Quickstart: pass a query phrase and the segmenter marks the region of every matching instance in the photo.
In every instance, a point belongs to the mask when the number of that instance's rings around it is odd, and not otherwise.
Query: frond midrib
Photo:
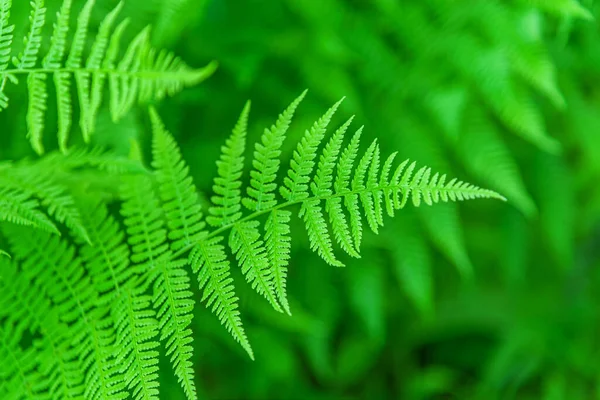
[[[182,75],[188,75],[192,77],[205,74],[202,69],[198,70],[191,69],[187,71],[177,70],[172,71],[150,70],[133,71],[114,69],[80,67],[82,68],[64,67],[58,68],[42,68],[20,69],[7,69],[0,72],[0,77],[2,77],[1,91],[9,75],[20,75],[40,73],[47,74],[59,73],[64,72],[74,74],[80,73],[103,74],[110,76],[114,76],[154,80],[162,79],[165,80],[180,80]]]
[[[234,222],[222,226],[204,236],[201,240],[208,240],[234,227],[235,225],[254,220],[261,216],[277,210],[289,207],[313,200],[321,201],[356,194],[361,194],[372,193],[382,191],[398,190],[408,193],[418,190],[436,191],[440,193],[448,193],[458,191],[464,194],[480,195],[506,200],[504,197],[490,190],[475,187],[471,188],[451,188],[444,186],[424,186],[404,183],[393,185],[379,185],[374,187],[349,190],[337,193],[333,193],[329,195],[311,196],[301,199],[285,202],[268,209],[256,211]],[[173,254],[173,259],[176,259],[192,248],[196,244],[189,244]]]

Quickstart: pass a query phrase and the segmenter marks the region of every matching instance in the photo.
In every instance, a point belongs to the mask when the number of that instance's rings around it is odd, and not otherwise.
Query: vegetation
[[[600,204],[600,121],[596,108],[600,42],[595,23],[596,5],[575,0],[522,1],[476,0],[467,6],[446,0],[281,2],[189,0],[151,1],[68,0],[19,2],[0,0],[0,397],[10,399],[234,399],[365,398],[588,399],[600,396],[597,335]]]

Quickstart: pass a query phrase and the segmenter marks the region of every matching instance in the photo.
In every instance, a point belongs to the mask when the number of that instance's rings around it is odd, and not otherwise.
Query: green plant
[[[197,276],[203,299],[235,339],[254,357],[242,326],[225,247],[235,256],[248,283],[278,311],[291,313],[286,294],[286,268],[290,251],[290,207],[299,206],[312,248],[330,265],[343,266],[333,253],[334,241],[351,256],[357,257],[362,235],[363,215],[374,233],[383,223],[384,210],[391,216],[410,200],[415,205],[488,197],[503,198],[496,193],[435,173],[405,161],[394,167],[394,153],[381,164],[379,146],[374,141],[359,159],[360,128],[343,151],[343,138],[352,118],[336,130],[318,155],[327,128],[340,102],[331,107],[305,134],[299,143],[281,186],[276,183],[283,140],[304,93],[287,108],[256,145],[247,193],[242,200],[242,181],[249,103],[245,107],[231,136],[223,147],[206,220],[212,229],[206,227],[191,177],[175,142],[163,126],[155,110],[151,110],[153,133],[153,171],[123,176],[121,213],[124,227],[98,200],[82,194],[76,201],[65,195],[60,208],[52,207],[61,192],[57,184],[54,195],[30,191],[14,182],[15,189],[49,204],[52,216],[74,230],[77,246],[58,236],[56,227],[31,203],[27,213],[18,208],[6,209],[4,220],[42,228],[34,231],[9,225],[2,227],[16,261],[2,260],[4,303],[11,306],[5,312],[3,358],[14,360],[4,368],[5,393],[15,396],[48,394],[58,399],[84,394],[86,398],[125,398],[128,389],[139,399],[158,398],[158,340],[164,342],[176,376],[189,399],[195,398],[195,380],[190,360],[192,353],[190,324],[194,305],[187,267],[188,262]],[[41,162],[22,167],[23,182],[30,183],[41,168],[52,171],[49,165],[68,165],[68,156],[52,155],[63,162]],[[33,347],[23,351],[17,339],[24,330],[43,337],[34,340]],[[84,154],[82,163],[103,165]],[[30,289],[36,287],[36,304],[31,304]],[[38,364],[45,373],[41,376],[33,372]],[[242,203],[250,212],[242,213]]]
[[[212,63],[202,69],[192,69],[168,51],[153,49],[150,44],[150,27],[146,28],[137,34],[119,58],[120,44],[125,30],[130,21],[126,18],[113,28],[122,7],[122,1],[104,18],[94,39],[87,59],[82,58],[88,36],[90,16],[96,0],[87,0],[77,17],[77,24],[71,40],[70,50],[67,54],[67,43],[69,36],[72,0],[63,1],[55,22],[49,48],[40,65],[38,61],[41,47],[45,38],[41,33],[46,21],[47,11],[42,0],[31,1],[30,27],[23,41],[23,48],[17,57],[14,48],[13,32],[16,26],[10,24],[12,0],[1,0],[0,5],[0,110],[7,108],[9,99],[5,92],[8,82],[18,84],[18,77],[23,76],[27,77],[28,102],[27,117],[28,137],[34,150],[40,155],[44,152],[43,135],[48,98],[47,79],[52,76],[55,88],[58,117],[58,139],[61,150],[66,151],[73,121],[73,103],[71,89],[74,80],[79,104],[79,123],[85,142],[89,141],[94,129],[97,114],[103,102],[104,86],[108,85],[110,95],[109,102],[112,119],[117,122],[138,102],[147,102],[178,93],[183,87],[197,84],[212,74],[216,65]]]
[[[599,105],[598,5],[590,0],[474,0],[468,4],[438,0],[317,1],[193,0],[0,1],[0,95],[9,106],[0,110],[0,398],[110,398],[347,399],[367,398],[586,399],[597,397],[599,369],[597,359],[600,200]],[[439,175],[399,162],[408,158],[502,193],[509,202],[444,202]],[[370,129],[350,133],[350,120],[338,127],[335,115],[317,147],[308,140],[315,115],[345,95],[339,114],[353,114]],[[396,194],[369,188],[369,182],[391,179],[400,164],[408,186]],[[160,71],[159,54],[208,67],[173,73]],[[177,96],[154,92],[147,98],[135,86],[149,88],[148,69],[153,78],[168,77]],[[225,129],[242,98],[252,98],[252,124],[247,103],[232,134]],[[272,113],[306,86],[312,95],[298,97],[271,127]],[[19,70],[27,49],[36,54],[33,67]],[[434,202],[436,192],[440,205],[396,208],[396,204]],[[381,224],[388,199],[395,217]],[[352,159],[350,175],[337,172]],[[72,67],[80,47],[80,66]],[[324,262],[349,268],[324,268]],[[118,94],[129,86],[131,97]],[[406,193],[418,181],[419,191]],[[394,148],[395,159],[383,157]]]

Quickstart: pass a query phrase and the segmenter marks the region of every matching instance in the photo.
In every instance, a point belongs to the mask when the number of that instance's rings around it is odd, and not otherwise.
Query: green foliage
[[[11,399],[226,399],[357,398],[590,399],[598,393],[597,332],[598,230],[600,224],[598,92],[600,41],[594,21],[600,9],[590,0],[478,0],[465,4],[439,0],[282,2],[187,0],[0,1],[0,397]],[[500,197],[508,202],[456,202],[478,197]],[[495,190],[485,190],[445,176],[459,176]],[[249,101],[239,114],[240,99],[251,97]],[[312,95],[305,92],[283,107],[306,86]],[[340,122],[338,114],[357,115]],[[363,120],[368,129],[351,125]]]
[[[391,216],[411,199],[414,205],[489,197],[502,198],[499,194],[454,180],[446,182],[446,175],[431,175],[431,170],[406,161],[393,168],[394,153],[380,171],[378,146],[374,141],[354,168],[359,140],[356,134],[340,159],[343,138],[351,119],[334,132],[319,157],[318,149],[326,134],[326,127],[339,105],[338,101],[301,139],[281,191],[282,201],[269,195],[267,206],[256,193],[249,212],[241,212],[241,196],[249,102],[222,150],[208,221],[215,229],[208,229],[201,218],[200,205],[194,201],[196,190],[177,146],[154,110],[150,112],[153,129],[153,173],[121,174],[123,182],[120,192],[123,229],[101,202],[82,194],[78,200],[82,214],[64,211],[75,207],[75,201],[69,197],[57,201],[60,190],[49,190],[42,185],[27,195],[45,200],[59,222],[78,227],[74,234],[79,250],[74,249],[31,199],[23,205],[31,210],[7,208],[5,220],[47,229],[32,232],[7,225],[5,233],[18,266],[13,278],[35,280],[44,304],[52,303],[50,314],[59,319],[54,324],[63,323],[61,337],[72,338],[72,343],[49,343],[53,346],[67,346],[70,358],[64,359],[64,363],[81,362],[81,373],[77,380],[67,381],[51,395],[65,398],[75,390],[83,390],[85,398],[126,398],[128,389],[135,399],[158,398],[159,341],[163,342],[178,381],[189,399],[196,398],[194,370],[192,366],[192,331],[190,327],[194,306],[187,263],[197,275],[204,298],[225,327],[253,358],[253,353],[243,327],[223,245],[224,235],[229,231],[228,244],[249,284],[277,310],[290,312],[286,291],[286,271],[290,250],[290,212],[283,209],[299,205],[312,248],[329,264],[341,266],[333,252],[334,240],[356,257],[362,231],[354,229],[354,240],[343,209],[349,207],[351,223],[359,227],[365,214],[373,231],[383,224],[383,207]],[[303,97],[303,93],[282,115],[272,131],[266,130],[261,141],[268,144],[274,130],[280,144],[283,140],[293,112]],[[251,182],[270,183],[269,192],[275,192],[278,185],[259,171]],[[29,308],[36,307],[22,291],[12,294]],[[264,171],[264,153],[257,147],[255,167]],[[38,366],[47,363],[45,350],[31,363]],[[28,166],[31,177],[46,163],[42,162]],[[19,396],[20,388],[15,384],[6,389],[6,394]],[[25,325],[32,332],[46,328],[38,321],[33,325]],[[21,352],[19,344],[7,343],[8,352]],[[334,235],[332,240],[324,214],[328,213]],[[23,374],[29,378],[31,365],[25,364]],[[22,185],[25,189],[31,180],[25,176]],[[61,372],[51,369],[47,379]],[[7,191],[3,196],[18,204]],[[313,175],[312,170],[316,158],[320,160]],[[338,178],[333,189],[334,169]],[[262,232],[263,217],[268,217]],[[15,189],[22,189],[15,179]],[[191,250],[189,258],[181,257]]]
[[[90,16],[96,0],[88,0],[77,17],[77,24],[71,39],[72,44],[68,55],[66,49],[70,23],[72,0],[65,0],[58,13],[52,34],[49,38],[50,48],[39,66],[38,61],[41,46],[45,38],[42,31],[46,22],[47,12],[43,0],[31,1],[30,27],[23,41],[23,50],[18,56],[14,55],[14,25],[10,25],[11,0],[5,0],[0,5],[0,38],[2,57],[0,61],[0,110],[7,108],[9,99],[5,92],[7,83],[18,84],[18,78],[23,75],[27,78],[28,101],[27,122],[29,139],[34,150],[40,154],[44,151],[42,138],[45,124],[44,116],[48,107],[47,78],[52,75],[55,87],[58,116],[58,139],[61,150],[66,151],[73,118],[71,88],[74,80],[79,101],[79,126],[87,143],[93,131],[98,111],[103,102],[104,87],[107,83],[110,92],[109,103],[113,120],[118,121],[138,102],[146,102],[177,93],[185,86],[198,84],[214,72],[215,64],[196,70],[192,69],[171,53],[163,50],[159,51],[151,47],[149,28],[144,29],[135,36],[123,53],[119,56],[121,39],[130,20],[125,19],[113,28],[122,6],[121,2],[104,18],[93,40],[87,60],[83,56],[89,31]],[[12,66],[8,63],[12,59]]]

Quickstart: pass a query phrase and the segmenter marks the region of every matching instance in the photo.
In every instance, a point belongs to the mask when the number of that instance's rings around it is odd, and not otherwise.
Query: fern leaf
[[[141,174],[147,174],[148,172],[140,162],[123,157],[111,152],[98,147],[92,147],[88,148],[71,148],[67,154],[56,152],[47,154],[35,163],[35,170],[40,170],[59,171],[63,170],[70,171],[80,169],[93,169],[106,172],[112,175]]]
[[[360,258],[359,254],[354,247],[354,245],[347,219],[342,207],[342,198],[338,197],[334,197],[326,200],[325,209],[329,216],[329,220],[335,240],[346,253],[355,258]]]
[[[55,225],[49,220],[47,216],[38,209],[39,204],[37,200],[30,198],[27,193],[13,189],[5,188],[0,188],[0,221],[6,221],[17,224],[33,226],[51,232],[58,234],[59,232]]]
[[[63,223],[79,238],[90,241],[85,228],[81,220],[80,212],[73,198],[68,192],[67,188],[57,182],[53,175],[56,171],[52,168],[45,168],[49,165],[33,165],[11,168],[10,174],[0,177],[0,183],[7,188],[12,188],[15,190],[24,192],[31,198],[39,198],[43,206],[47,208],[49,214],[55,218],[58,222]]]
[[[161,340],[166,340],[167,354],[171,354],[171,361],[178,379],[182,385],[189,399],[196,399],[196,392],[191,364],[192,348],[188,345],[192,342],[190,326],[193,305],[188,276],[184,269],[185,262],[171,261],[171,252],[168,247],[166,231],[163,226],[162,213],[151,187],[151,182],[146,177],[137,177],[132,179],[129,185],[125,184],[123,190],[124,203],[122,209],[129,236],[132,253],[131,259],[146,276],[147,283],[153,283],[153,305],[157,311],[158,327],[161,332]]]
[[[12,8],[12,0],[2,0],[0,3],[0,72],[5,71],[9,67],[11,46],[13,38],[14,25],[9,25],[11,6]],[[8,79],[3,76],[3,80]]]
[[[44,295],[40,295],[40,287],[35,285],[24,274],[17,270],[15,264],[0,260],[0,270],[2,274],[0,278],[0,304],[7,317],[8,324],[15,326],[15,331],[20,332],[27,328],[30,332],[40,331],[43,337],[34,342],[40,364],[39,370],[50,383],[48,391],[51,398],[80,399],[83,392],[83,372],[76,353],[71,349],[68,327],[59,321],[59,316],[55,309],[52,309],[50,302]]]
[[[333,174],[341,149],[344,137],[344,135],[353,119],[352,116],[348,121],[341,126],[332,136],[330,140],[326,145],[321,154],[315,176],[311,185],[311,190],[314,196],[326,196],[332,193],[331,189],[333,180]]]
[[[10,12],[12,5],[12,0],[1,0],[0,3],[0,111],[8,106],[8,97],[3,93],[8,80],[15,80],[14,76],[11,75],[4,72],[8,69],[11,58],[11,47],[13,40],[14,25],[9,24]]]
[[[79,102],[81,116],[79,125],[82,130],[83,137],[85,142],[89,142],[90,137],[90,133],[87,128],[88,126],[86,123],[88,119],[87,115],[90,105],[89,91],[90,87],[89,79],[91,74],[87,71],[77,71],[82,63],[84,49],[87,38],[89,27],[89,22],[92,10],[95,4],[95,0],[88,0],[84,5],[77,19],[77,24],[73,38],[70,51],[66,62],[66,66],[76,71],[74,74]]]
[[[258,293],[266,298],[276,311],[282,311],[276,297],[273,280],[274,280],[274,271],[270,268],[267,257],[266,250],[260,237],[257,220],[248,222],[239,222],[233,226],[229,239],[229,244],[238,261],[247,280]]]
[[[0,278],[0,304],[2,307],[0,311],[0,317],[4,318],[15,327],[16,332],[25,332],[23,331],[35,332],[42,327],[42,319],[38,316],[50,313],[51,306],[49,300],[44,296],[40,296],[35,290],[31,290],[33,286],[32,282],[23,274],[18,270],[17,264],[4,258],[0,260],[0,271],[2,271]]]
[[[130,254],[128,246],[124,242],[124,233],[118,223],[109,213],[105,205],[96,200],[87,203],[82,208],[82,220],[89,234],[89,242],[80,240],[80,255],[92,279],[95,288],[100,295],[101,304],[110,304],[116,297],[120,296],[121,289],[131,277],[133,271],[129,267],[129,260]]]
[[[334,253],[334,245],[324,213],[328,214],[335,241],[351,256],[357,257],[362,235],[362,221],[363,215],[374,232],[383,224],[384,207],[389,215],[402,208],[410,199],[415,206],[483,197],[504,198],[496,193],[454,179],[446,183],[446,175],[435,174],[427,167],[418,168],[407,160],[394,167],[396,152],[389,156],[381,166],[379,145],[374,140],[354,169],[362,128],[355,133],[348,146],[342,151],[343,139],[352,119],[335,131],[318,156],[317,150],[325,135],[325,130],[339,102],[317,121],[301,140],[279,191],[287,202],[278,204],[273,192],[277,187],[275,180],[279,165],[275,162],[289,122],[301,95],[282,115],[273,128],[263,134],[261,146],[256,147],[255,160],[245,203],[251,213],[245,215],[240,203],[248,108],[247,104],[218,162],[219,174],[214,185],[215,194],[210,214],[212,229],[199,228],[196,243],[181,244],[176,255],[192,249],[189,261],[198,278],[203,295],[221,322],[252,357],[252,352],[242,327],[224,248],[222,233],[230,229],[228,244],[249,284],[277,310],[291,313],[286,293],[287,267],[290,255],[290,212],[283,208],[300,205],[300,215],[307,230],[311,248],[331,265],[343,266]],[[125,190],[126,206],[130,211],[148,209],[141,213],[153,216],[143,218],[151,222],[152,230],[139,218],[135,221],[126,221],[126,225],[139,227],[139,232],[129,232],[131,236],[140,236],[130,242],[135,249],[136,243],[144,241],[153,245],[141,253],[149,253],[141,261],[160,256],[150,275],[162,274],[163,283],[170,276],[171,252],[166,246],[159,213],[153,215],[151,211],[155,206],[148,181],[142,190]],[[178,151],[155,113],[151,110],[154,128],[154,164],[161,183],[171,182],[171,199],[186,193],[193,195],[193,186]],[[167,312],[177,313],[175,291],[155,288],[155,296],[160,296],[160,301],[155,300],[159,309],[159,321]],[[173,212],[179,219],[183,218],[176,201],[165,213]],[[264,235],[259,231],[261,217],[267,217]],[[180,278],[184,287],[188,280],[182,271],[173,275]],[[179,172],[166,172],[165,165],[176,165]],[[168,311],[163,306],[169,303],[169,295],[173,296],[173,307]],[[317,155],[320,159],[316,171],[312,174]],[[150,253],[152,248],[160,248],[157,254]],[[168,339],[168,346],[178,340]],[[171,334],[163,332],[163,338]],[[131,196],[137,196],[135,203]],[[180,314],[187,318],[185,311]]]
[[[125,51],[120,61],[117,65],[116,69],[122,73],[121,75],[114,75],[110,77],[111,87],[116,89],[111,94],[111,100],[110,109],[113,120],[116,121],[120,120],[134,103],[139,89],[140,81],[129,75],[128,72],[132,71],[136,72],[140,70],[143,58],[148,50],[149,42],[149,28],[145,28],[134,37]]]
[[[287,131],[297,108],[306,95],[306,89],[301,95],[294,100],[278,118],[275,124],[269,129],[265,129],[260,142],[255,144],[254,159],[252,163],[254,169],[250,173],[250,184],[247,189],[248,196],[242,200],[243,204],[249,209],[253,211],[260,211],[274,207],[277,203],[274,191],[278,187],[275,182],[280,166],[280,160],[281,150],[285,137]]]
[[[58,136],[60,149],[66,153],[68,136],[71,128],[72,118],[72,106],[71,102],[69,74],[63,71],[58,71],[53,74],[54,83],[56,88],[58,116]],[[42,64],[45,69],[59,69],[66,51],[67,36],[69,31],[69,22],[72,0],[64,0],[60,10],[57,15],[57,20],[54,26],[54,31],[51,40],[50,48]],[[43,118],[41,122],[43,125]]]
[[[210,216],[207,217],[207,222],[213,226],[224,226],[232,223],[238,220],[241,216],[241,179],[244,162],[243,154],[245,149],[248,118],[251,103],[247,102],[238,121],[230,137],[222,148],[221,159],[217,161],[218,175],[214,181],[213,189],[216,195],[211,198],[212,205],[209,209]]]
[[[29,102],[27,114],[28,136],[35,151],[41,154],[44,150],[42,142],[42,137],[44,125],[44,118],[47,101],[47,92],[45,79],[45,75],[40,73],[33,73],[28,76],[27,82],[29,89]],[[24,39],[24,48],[22,54],[13,60],[16,67],[21,70],[33,68],[36,65],[42,40],[42,29],[45,23],[45,15],[46,11],[43,0],[35,0],[31,2],[32,9],[30,16],[30,28],[28,33]]]
[[[44,6],[44,0],[32,0],[30,3],[32,8],[29,19],[30,23],[30,27],[28,32],[24,39],[24,47],[22,52],[19,56],[14,58],[13,62],[18,69],[28,69],[32,68],[36,65],[42,41],[42,32],[45,22],[45,16],[46,10]]]
[[[6,398],[10,398],[19,399],[23,398],[35,400],[40,400],[44,399],[43,391],[47,388],[48,382],[42,379],[41,375],[36,371],[37,365],[34,349],[23,350],[19,344],[20,336],[15,331],[14,327],[9,324],[4,324],[0,329],[0,392]]]
[[[197,190],[189,174],[189,169],[182,159],[180,150],[170,134],[165,129],[155,109],[150,110],[153,129],[153,161],[152,165],[156,171],[162,207],[167,220],[167,225],[169,229],[168,237],[171,241],[171,250],[177,251],[198,241],[202,235],[205,224],[202,220],[203,215],[198,200]]]
[[[23,52],[17,57],[12,57],[14,69],[7,64],[11,57],[14,27],[8,23],[12,4],[11,0],[2,0],[0,11],[0,110],[8,106],[8,98],[4,92],[7,82],[18,84],[17,76],[26,75],[29,102],[27,114],[28,137],[34,150],[40,154],[44,152],[43,137],[46,110],[48,106],[47,78],[51,73],[56,90],[58,119],[58,140],[60,149],[66,153],[74,113],[71,89],[75,81],[80,116],[79,123],[85,142],[89,142],[102,101],[104,86],[108,80],[110,96],[108,101],[112,117],[116,121],[123,117],[136,103],[143,103],[161,99],[181,91],[184,87],[197,84],[211,75],[216,68],[216,63],[212,63],[201,69],[193,69],[169,52],[151,48],[148,27],[136,35],[122,55],[120,55],[120,42],[129,20],[124,20],[113,31],[113,26],[123,3],[118,3],[114,9],[105,16],[96,35],[90,34],[89,25],[95,0],[87,0],[78,15],[68,55],[63,61],[69,34],[69,23],[72,0],[64,0],[58,13],[48,51],[39,66],[37,65],[42,40],[41,36],[47,13],[43,0],[35,0],[31,2],[30,28],[25,38]],[[85,54],[89,36],[94,38],[89,55]]]
[[[31,232],[32,244],[23,243],[19,239],[19,231],[14,228],[10,237],[14,254],[21,261],[24,273],[37,281],[42,288],[42,292],[48,295],[60,314],[62,322],[69,324],[69,334],[76,351],[82,359],[83,369],[87,371],[85,378],[86,390],[92,399],[107,398],[122,385],[122,377],[110,359],[113,350],[114,338],[114,331],[107,319],[108,309],[101,307],[97,309],[97,294],[75,255],[74,249],[56,236],[38,231]]]
[[[357,257],[358,254],[356,250],[360,245],[362,234],[362,223],[356,194],[349,194],[344,197],[344,205],[347,209],[350,217],[350,223],[352,236],[350,240],[345,233],[345,219],[344,214],[340,212],[341,205],[335,203],[341,203],[341,197],[338,201],[334,198],[328,201],[328,211],[336,239],[341,246],[343,250],[352,256]],[[352,169],[357,156],[361,136],[363,127],[356,131],[347,147],[343,151],[338,163],[334,189],[336,193],[344,193],[350,190],[349,184],[352,173]]]
[[[27,79],[27,84],[29,88],[29,101],[27,115],[28,137],[34,150],[39,154],[44,153],[44,147],[42,141],[44,126],[44,118],[47,106],[46,106],[48,96],[46,82],[46,75],[39,73],[31,73]]]
[[[186,260],[161,264],[161,270],[154,281],[153,305],[157,312],[157,317],[161,334],[161,340],[166,340],[166,354],[171,356],[171,362],[174,366],[175,374],[183,388],[188,400],[197,399],[192,364],[190,360],[192,356],[192,333],[189,327],[192,319],[194,303],[190,289],[189,278],[184,268]]]
[[[361,194],[352,194],[350,196],[359,198],[363,207],[364,211],[367,216],[367,221],[373,232],[378,233],[378,225],[376,221],[374,209],[370,191],[365,190],[365,177],[370,165],[374,158],[375,154],[377,154],[377,164],[379,151],[376,141],[373,141],[359,162],[351,183],[352,190]],[[360,238],[357,233],[355,240],[358,246],[360,243]],[[357,220],[361,218],[359,216],[355,216]],[[352,216],[353,211],[350,211]]]
[[[216,314],[219,320],[234,338],[246,351],[253,360],[254,358],[253,352],[245,333],[238,308],[238,300],[234,292],[233,280],[230,276],[229,266],[222,242],[224,237],[218,237],[207,240],[202,240],[193,249],[190,255],[190,263],[194,272],[198,277],[199,286],[202,291],[202,301],[206,301],[206,305]]]
[[[332,242],[320,205],[320,200],[316,199],[311,199],[303,202],[299,216],[303,217],[309,238],[311,249],[316,251],[328,264],[340,267],[344,265],[341,262],[337,260],[333,252]]]
[[[374,149],[368,171],[366,186],[368,190],[361,193],[360,197],[363,208],[366,214],[368,224],[373,232],[378,233],[378,226],[383,225],[382,216],[382,210],[381,203],[382,199],[380,190],[375,190],[378,186],[378,176],[380,164],[380,154],[379,145],[376,145]],[[363,187],[362,179],[357,187]]]
[[[309,196],[307,189],[310,180],[309,176],[313,169],[315,163],[314,160],[317,156],[317,149],[325,135],[326,129],[336,111],[343,100],[343,99],[336,103],[307,131],[294,152],[290,167],[284,180],[284,186],[280,187],[280,192],[283,198],[288,201],[295,201],[304,199]]]
[[[275,292],[280,303],[284,310],[291,316],[291,312],[286,291],[287,267],[290,257],[291,241],[289,224],[291,216],[291,212],[283,210],[274,210],[270,213],[265,226],[265,243],[269,264],[273,271],[273,281]]]
[[[96,37],[92,45],[89,56],[86,62],[86,69],[98,71],[92,76],[90,105],[85,117],[87,126],[86,131],[92,133],[98,112],[102,102],[105,81],[107,74],[102,67],[103,60],[110,65],[108,54],[109,38],[112,32],[112,28],[123,6],[123,2],[119,2],[115,8],[102,20]],[[121,34],[127,23],[124,23],[121,28],[115,29],[112,38],[111,43],[116,43],[120,40]],[[116,57],[116,53],[112,53],[112,58]]]
[[[165,262],[169,245],[166,242],[166,231],[163,226],[161,211],[152,189],[152,183],[147,177],[139,176],[126,180],[123,184],[121,190],[124,201],[121,210],[128,236],[128,241],[132,252],[131,261],[141,266],[142,272],[149,272]]]
[[[58,316],[54,311],[43,320],[43,331],[44,339],[34,342],[35,347],[40,361],[39,371],[46,377],[50,383],[48,390],[49,397],[53,398],[74,399],[81,400],[84,390],[84,373],[77,353],[69,344],[68,329],[66,325],[58,322]]]
[[[159,345],[155,338],[158,333],[158,324],[155,318],[155,312],[150,309],[151,297],[143,294],[137,289],[126,287],[114,311],[116,332],[120,349],[117,359],[117,364],[121,366],[121,371],[124,375],[124,381],[133,392],[133,398],[137,400],[158,400],[158,353],[156,349]]]

